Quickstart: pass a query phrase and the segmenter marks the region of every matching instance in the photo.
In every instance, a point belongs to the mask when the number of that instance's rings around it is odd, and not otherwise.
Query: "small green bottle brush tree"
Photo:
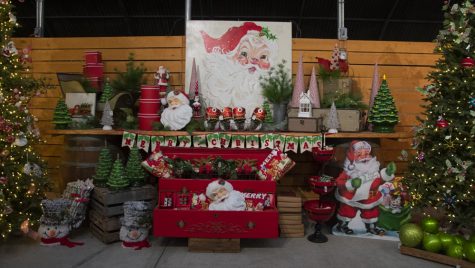
[[[114,163],[112,169],[111,173],[108,179],[107,184],[111,189],[116,190],[120,190],[125,188],[129,186],[129,182],[125,174],[124,168],[119,158],[117,158]]]
[[[53,123],[55,124],[55,128],[58,129],[67,129],[72,121],[72,120],[67,107],[63,99],[59,99],[55,108],[53,116]]]
[[[128,160],[126,166],[126,176],[132,186],[141,186],[145,184],[145,180],[147,176],[147,175],[141,164],[142,161],[139,149],[137,147],[133,147],[130,152]]]
[[[99,159],[96,168],[96,174],[94,177],[94,185],[98,187],[103,187],[107,186],[107,184],[108,178],[111,172],[113,164],[112,155],[111,157],[110,150],[106,147],[104,147],[100,152]]]

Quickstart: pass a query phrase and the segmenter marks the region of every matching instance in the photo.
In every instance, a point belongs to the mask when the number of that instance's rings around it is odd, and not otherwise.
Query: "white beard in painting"
[[[221,109],[225,107],[244,107],[246,110],[246,118],[251,117],[253,110],[257,107],[261,107],[264,99],[261,94],[261,88],[259,82],[259,77],[267,72],[257,67],[253,73],[249,73],[249,68],[256,68],[250,64],[242,65],[229,59],[228,55],[213,52],[208,54],[204,62],[205,68],[208,72],[205,74],[204,81],[203,96],[208,107],[213,107]]]

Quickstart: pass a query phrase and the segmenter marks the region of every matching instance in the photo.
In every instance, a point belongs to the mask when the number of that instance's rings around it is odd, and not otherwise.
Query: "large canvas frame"
[[[186,41],[186,86],[187,90],[190,83],[193,58],[196,62],[203,106],[221,109],[225,107],[242,107],[246,109],[246,117],[250,118],[255,107],[261,107],[264,100],[260,84],[259,77],[267,75],[270,69],[285,60],[285,67],[291,72],[292,53],[291,23],[287,22],[212,21],[211,21],[191,21],[187,22]]]

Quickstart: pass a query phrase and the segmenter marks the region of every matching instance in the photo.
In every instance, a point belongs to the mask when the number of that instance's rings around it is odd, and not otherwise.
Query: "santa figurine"
[[[371,157],[371,145],[365,141],[352,141],[347,152],[347,156],[344,163],[344,171],[336,178],[337,189],[335,195],[336,199],[341,202],[337,215],[338,222],[336,229],[345,234],[354,234],[354,231],[348,227],[350,221],[356,216],[358,209],[361,213],[360,215],[362,221],[365,225],[367,233],[378,235],[384,235],[385,231],[376,227],[379,214],[378,206],[383,202],[383,195],[378,188],[386,182],[393,180],[396,167],[392,161],[387,167],[380,170],[380,164],[375,157]]]
[[[232,129],[234,125],[233,114],[232,108],[228,107],[224,107],[221,111],[220,121],[220,125],[222,130],[228,131]]]
[[[244,130],[246,126],[245,122],[246,120],[245,115],[246,117],[246,112],[245,108],[241,107],[235,107],[233,110],[233,120],[234,118],[235,129],[240,130]]]
[[[178,130],[182,129],[190,122],[193,115],[193,111],[189,104],[189,100],[187,96],[183,92],[176,90],[169,92],[166,97],[166,102],[168,105],[168,107],[164,109],[161,115],[161,122],[163,125],[171,130]]]
[[[198,119],[200,119],[202,117],[201,112],[201,108],[202,106],[200,102],[200,98],[199,95],[195,95],[193,99],[193,101],[191,105],[193,110],[193,118]]]
[[[228,182],[222,179],[218,179],[208,184],[206,191],[206,196],[212,201],[209,205],[209,210],[232,211],[244,211],[246,207],[245,199],[242,193],[233,189],[233,186]]]
[[[212,107],[207,107],[206,110],[206,119],[204,123],[206,129],[211,131],[215,130],[219,130],[220,128],[219,120],[221,116],[221,112],[219,109]]]
[[[156,80],[156,85],[158,85],[160,92],[160,94],[162,98],[165,97],[168,86],[168,81],[170,77],[170,75],[168,69],[163,66],[159,66],[159,68],[156,72],[154,76],[154,77]]]
[[[255,109],[251,118],[250,129],[253,130],[257,131],[261,129],[263,122],[266,116],[266,113],[264,109],[260,108],[255,108]]]

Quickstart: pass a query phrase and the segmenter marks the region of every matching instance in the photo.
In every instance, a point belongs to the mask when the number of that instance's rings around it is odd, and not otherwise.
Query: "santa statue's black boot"
[[[385,234],[385,230],[381,229],[377,227],[376,227],[375,223],[365,223],[366,228],[367,232],[376,235],[383,235]]]
[[[337,230],[341,232],[349,235],[350,234],[354,234],[354,231],[348,227],[349,222],[347,221],[340,221],[339,219],[337,226]]]

